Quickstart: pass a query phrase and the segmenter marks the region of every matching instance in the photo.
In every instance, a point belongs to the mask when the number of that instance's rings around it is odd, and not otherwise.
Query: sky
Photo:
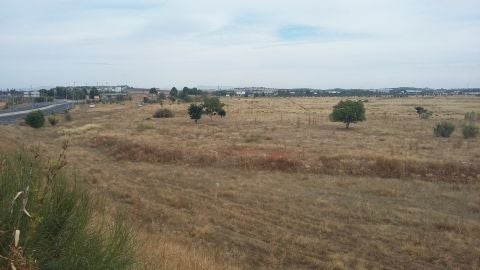
[[[266,0],[178,0],[174,1],[148,0],[3,0],[0,4],[0,89],[65,85],[115,85],[126,84],[139,87],[230,86],[258,86],[284,88],[378,88],[404,86],[447,88],[480,87],[480,0],[302,0],[290,1]]]

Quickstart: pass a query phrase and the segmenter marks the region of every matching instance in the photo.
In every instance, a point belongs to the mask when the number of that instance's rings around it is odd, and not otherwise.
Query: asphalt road
[[[18,110],[8,112],[4,112],[0,111],[0,123],[11,123],[16,121],[19,119],[23,119],[29,112],[37,110],[41,110],[45,115],[49,115],[53,113],[57,113],[62,112],[71,108],[74,106],[74,102],[70,101],[61,101],[63,102],[51,104],[53,103],[41,104],[45,106],[38,107],[38,103],[34,109]]]

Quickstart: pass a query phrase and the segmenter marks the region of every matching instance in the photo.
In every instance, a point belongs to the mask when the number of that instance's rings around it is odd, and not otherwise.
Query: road
[[[24,118],[30,111],[40,110],[46,115],[59,112],[63,112],[68,109],[72,108],[75,103],[74,101],[58,101],[52,104],[53,103],[41,104],[45,106],[38,107],[38,103],[34,109],[28,109],[5,112],[0,111],[0,123],[9,123],[14,122],[18,119]]]

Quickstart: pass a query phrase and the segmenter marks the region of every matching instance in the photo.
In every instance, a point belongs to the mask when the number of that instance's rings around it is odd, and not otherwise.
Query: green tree
[[[345,123],[347,130],[350,124],[360,122],[366,120],[365,114],[365,110],[364,105],[362,101],[355,101],[349,100],[343,101],[343,100],[333,107],[333,111],[330,116],[331,121],[336,122],[341,122]]]
[[[100,93],[98,89],[94,87],[95,88],[92,88],[89,92],[89,98],[93,100],[96,97],[94,96],[99,96],[100,94]]]
[[[177,91],[176,87],[173,87],[170,91],[170,96],[172,96],[176,98],[178,95],[178,89]]]
[[[173,87],[170,91],[168,99],[170,100],[171,104],[175,103],[176,99],[177,101],[178,93],[178,89],[177,91],[176,87]]]
[[[201,117],[203,112],[203,106],[192,103],[189,107],[188,109],[188,113],[191,119],[194,120],[197,125],[197,121],[202,118]]]
[[[179,93],[178,97],[179,99],[185,102],[191,102],[192,100],[192,99],[189,95],[189,91],[184,89]]]
[[[158,94],[158,90],[155,88],[151,88],[149,91],[149,93],[153,95],[157,95]]]
[[[213,97],[207,98],[209,97],[205,98],[203,105],[205,113],[210,116],[211,119],[213,115],[217,114],[222,110],[225,105],[225,104],[220,102],[219,98],[215,97]]]

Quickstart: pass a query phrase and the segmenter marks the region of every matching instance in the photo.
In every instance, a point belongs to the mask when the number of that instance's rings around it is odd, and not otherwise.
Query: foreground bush
[[[134,257],[135,253],[132,242],[132,235],[123,223],[117,221],[113,226],[108,226],[98,217],[93,218],[94,213],[92,202],[87,193],[80,188],[70,178],[58,172],[65,164],[63,151],[58,161],[50,162],[49,168],[42,168],[42,163],[38,154],[32,154],[25,151],[0,156],[0,269],[131,269],[134,264]]]
[[[434,129],[434,132],[435,136],[440,137],[450,137],[454,130],[455,130],[455,126],[451,123],[446,121],[441,121],[443,122],[438,123]]]
[[[462,133],[465,139],[472,138],[476,137],[479,132],[479,129],[475,126],[472,124],[466,124],[468,125],[464,125],[462,129]]]
[[[44,114],[39,110],[35,110],[37,111],[33,111],[27,114],[25,120],[26,124],[34,128],[39,128],[43,126],[45,121]]]
[[[174,117],[174,113],[170,110],[169,109],[165,109],[161,108],[163,109],[159,109],[154,113],[153,117],[156,118],[170,118]]]

